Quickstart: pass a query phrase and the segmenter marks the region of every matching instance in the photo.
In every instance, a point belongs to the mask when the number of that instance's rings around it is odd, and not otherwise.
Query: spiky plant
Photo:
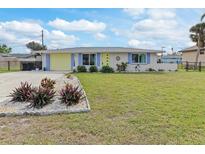
[[[61,102],[67,105],[68,106],[74,105],[79,103],[80,100],[84,98],[84,95],[81,88],[78,87],[80,86],[75,87],[72,85],[67,83],[63,89],[61,89],[60,94],[60,98]]]
[[[31,107],[39,109],[51,103],[52,103],[53,99],[55,95],[55,91],[54,90],[49,88],[44,88],[40,87],[38,88],[34,88],[36,89],[32,91],[31,96],[30,103],[29,107]]]
[[[9,96],[12,97],[11,101],[14,102],[25,102],[30,100],[32,91],[34,90],[31,85],[32,84],[30,84],[27,82],[21,82],[21,83],[20,87],[16,88],[11,92]]]
[[[41,81],[41,86],[46,89],[50,88],[48,89],[54,89],[54,85],[56,84],[56,81],[46,77],[47,78],[43,78]]]

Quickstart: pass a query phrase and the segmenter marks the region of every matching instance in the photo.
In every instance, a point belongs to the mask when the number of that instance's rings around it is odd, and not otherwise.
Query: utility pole
[[[44,46],[44,31],[42,29],[41,39],[42,37],[42,46]]]

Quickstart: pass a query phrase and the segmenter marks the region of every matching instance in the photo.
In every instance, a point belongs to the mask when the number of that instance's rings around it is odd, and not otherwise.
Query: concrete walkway
[[[0,73],[0,102],[4,101],[5,100],[9,98],[7,96],[11,93],[14,88],[19,86],[20,84],[20,82],[24,82],[26,81],[30,83],[34,86],[38,86],[39,85],[42,78],[47,77],[55,80],[62,77],[64,74],[61,72],[44,72],[38,71],[40,72],[34,71],[30,71],[32,72],[18,72],[4,73]]]

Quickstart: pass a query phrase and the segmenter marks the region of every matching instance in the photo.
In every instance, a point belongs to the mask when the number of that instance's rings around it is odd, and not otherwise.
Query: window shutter
[[[79,66],[82,65],[82,54],[80,52],[78,55],[78,64]]]
[[[48,54],[46,54],[46,71],[50,71],[50,55]]]
[[[150,53],[147,53],[147,64],[150,64]]]
[[[128,64],[131,64],[132,62],[132,54],[130,53],[128,53]]]
[[[100,67],[100,53],[97,53],[97,66]]]
[[[75,62],[74,55],[72,52],[71,57],[71,67],[72,69],[75,65]]]

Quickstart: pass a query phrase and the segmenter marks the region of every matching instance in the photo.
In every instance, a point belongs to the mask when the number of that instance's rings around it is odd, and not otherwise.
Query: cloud
[[[147,48],[145,49],[149,48],[153,48],[156,47],[154,42],[146,41],[141,41],[134,39],[132,39],[128,41],[128,45],[131,47],[138,48]]]
[[[102,33],[97,33],[96,32],[95,37],[97,40],[102,40],[106,38],[106,35]]]
[[[133,17],[139,16],[140,15],[144,13],[145,9],[141,8],[127,8],[122,10],[124,11],[124,12]]]
[[[190,42],[188,29],[190,25],[186,23],[185,24],[185,20],[176,15],[176,10],[174,9],[144,9],[142,14],[138,13],[134,14],[137,16],[143,16],[143,18],[134,19],[133,24],[129,27],[131,28],[123,29],[112,29],[112,31],[117,37],[121,36],[122,37],[126,37],[128,40],[128,45],[134,47],[145,47],[147,46],[152,47],[156,49],[160,49],[162,45],[163,46],[170,47],[170,46],[174,46],[180,48],[184,46],[187,46],[187,44],[191,44]]]
[[[57,30],[53,30],[48,34],[47,38],[48,38],[47,40],[49,44],[49,46],[47,47],[52,48],[65,48],[69,46],[73,46],[76,42],[77,41],[80,39],[73,35],[68,35],[61,31]]]
[[[53,27],[59,30],[66,31],[76,31],[91,32],[96,33],[101,32],[106,29],[106,24],[102,22],[98,22],[96,21],[92,22],[84,19],[71,21],[67,21],[63,19],[56,18],[55,20],[51,21],[50,20],[48,24]]]
[[[148,14],[150,18],[155,19],[166,19],[175,18],[176,16],[176,15],[173,9],[172,10],[168,9],[150,9],[147,11],[147,15]]]
[[[12,32],[20,33],[26,35],[35,36],[39,36],[39,32],[40,34],[42,29],[43,31],[43,27],[37,23],[33,21],[17,21],[16,20],[12,21],[0,22],[0,24],[1,28],[5,30],[5,31]]]
[[[45,37],[44,37],[46,44],[48,48],[62,48],[75,45],[75,43],[80,39],[73,35],[71,35],[65,34],[65,33],[59,30],[52,30],[50,31],[44,28],[43,27],[39,22],[36,22],[32,20],[28,21],[17,21],[16,20],[12,21],[0,22],[0,37],[1,43],[4,43],[10,46],[14,49],[14,52],[26,52],[27,50],[25,44],[31,41],[33,41],[41,43],[41,32],[43,28]]]

